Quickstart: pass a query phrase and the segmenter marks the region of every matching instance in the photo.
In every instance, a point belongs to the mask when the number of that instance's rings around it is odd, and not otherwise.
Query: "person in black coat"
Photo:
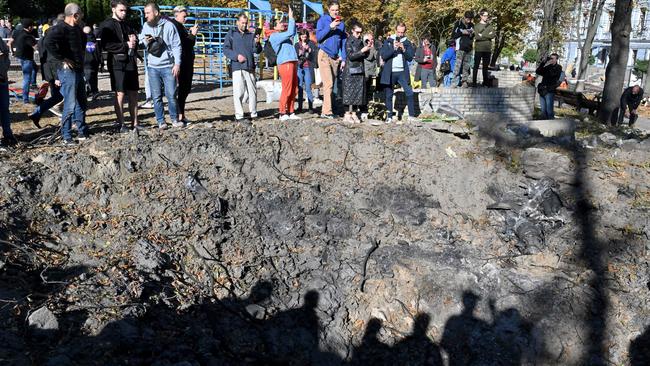
[[[362,37],[362,26],[358,23],[353,23],[351,27],[351,33],[346,42],[346,59],[343,77],[343,104],[348,106],[349,110],[345,112],[344,122],[361,123],[354,109],[367,104],[367,99],[364,66],[364,61],[369,52],[374,46],[371,41],[364,45]]]
[[[188,29],[184,26],[188,12],[186,6],[178,6],[174,8],[175,18],[171,20],[178,32],[181,42],[182,51],[181,58],[181,67],[178,79],[178,120],[184,123],[188,123],[185,112],[185,106],[187,98],[191,90],[194,68],[194,59],[195,61],[194,47],[196,40],[196,35],[198,32],[198,23]]]
[[[626,88],[621,97],[620,102],[620,107],[617,124],[622,124],[625,114],[626,108],[629,109],[629,126],[632,127],[635,123],[638,117],[637,109],[643,99],[644,91],[640,86],[634,84],[634,86]]]
[[[298,112],[302,112],[303,108],[304,94],[307,93],[308,107],[309,111],[313,113],[313,94],[311,88],[313,82],[314,68],[317,67],[318,63],[317,59],[318,51],[316,44],[309,39],[309,33],[306,29],[299,32],[299,40],[295,45],[296,52],[298,56]]]
[[[538,86],[538,92],[540,96],[540,107],[543,120],[544,119],[554,119],[554,99],[555,91],[560,84],[563,78],[563,73],[562,68],[558,63],[558,54],[552,53],[545,61],[541,62],[539,66],[536,70],[536,75],[544,77]]]
[[[413,45],[406,36],[406,27],[404,23],[400,23],[396,28],[396,34],[385,40],[380,51],[380,56],[384,63],[380,76],[380,83],[385,89],[385,100],[387,111],[387,118],[386,123],[391,123],[393,114],[393,89],[395,84],[401,85],[406,96],[409,115],[409,120],[415,120],[415,108],[413,91],[410,82],[410,74],[408,64],[413,60],[415,53]]]
[[[88,95],[92,96],[93,101],[99,93],[98,86],[98,74],[101,61],[101,51],[90,26],[86,26],[82,29],[86,35],[86,50],[84,60],[84,72],[86,83],[86,88]]]

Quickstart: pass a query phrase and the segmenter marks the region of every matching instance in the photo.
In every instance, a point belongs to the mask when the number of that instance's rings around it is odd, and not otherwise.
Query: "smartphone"
[[[335,19],[337,21],[341,21],[341,16],[336,16]]]

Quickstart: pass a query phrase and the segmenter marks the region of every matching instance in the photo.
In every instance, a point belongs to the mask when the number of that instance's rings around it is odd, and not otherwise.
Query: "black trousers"
[[[183,115],[185,118],[185,110],[186,100],[191,91],[194,68],[194,64],[193,60],[182,60],[181,67],[178,80],[178,113]]]
[[[638,114],[636,113],[632,113],[634,106],[626,100],[624,94],[621,98],[620,102],[619,113],[617,123],[619,125],[621,125],[624,119],[625,113],[626,108],[629,108],[630,113],[629,120],[629,126],[633,126],[638,118]]]
[[[480,62],[482,62],[482,67],[483,85],[486,86],[488,85],[488,68],[490,61],[491,56],[491,52],[474,52],[473,79],[474,86],[477,82],[477,74]]]
[[[84,71],[84,75],[86,83],[86,91],[93,94],[98,93],[98,71],[97,69],[89,68],[85,68]]]

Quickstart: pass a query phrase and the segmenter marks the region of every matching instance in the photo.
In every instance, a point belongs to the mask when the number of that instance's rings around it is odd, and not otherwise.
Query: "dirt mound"
[[[100,136],[76,148],[37,149],[5,157],[0,169],[0,275],[0,359],[11,364],[85,365],[398,364],[594,364],[626,360],[628,343],[647,326],[648,315],[638,300],[647,296],[648,267],[646,246],[647,208],[637,202],[648,186],[626,184],[633,199],[606,203],[601,200],[624,183],[605,179],[609,150],[587,155],[572,146],[539,146],[527,153],[497,145],[489,139],[463,139],[422,126],[387,127],[351,126],[319,122],[291,124],[261,122],[253,126],[230,124],[135,136]],[[551,171],[575,172],[575,180],[525,173],[550,161],[568,164]],[[648,182],[648,169],[639,161],[623,168],[635,171],[634,182]],[[49,327],[30,326],[26,319],[35,314],[45,319],[33,321]]]

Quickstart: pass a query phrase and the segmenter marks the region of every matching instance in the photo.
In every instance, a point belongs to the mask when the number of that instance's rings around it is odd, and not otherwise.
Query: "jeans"
[[[165,124],[164,111],[164,107],[162,97],[164,92],[168,105],[168,109],[170,117],[173,122],[176,122],[178,118],[177,110],[176,91],[176,80],[172,73],[172,67],[162,68],[155,68],[149,67],[148,69],[151,94],[152,99],[154,103],[154,109],[157,122],[159,126]]]
[[[50,98],[46,99],[34,110],[33,115],[38,118],[44,113],[57,104],[63,100],[63,95],[61,94],[60,87],[57,87],[53,82],[50,86]]]
[[[9,94],[8,83],[0,83],[0,122],[1,124],[3,137],[6,139],[14,137],[10,125],[9,98]]]
[[[469,76],[470,67],[471,59],[471,52],[456,50],[456,60],[454,70],[454,77],[452,81],[452,86],[460,86],[462,82],[468,82]]]
[[[299,109],[302,109],[302,105],[304,100],[304,90],[306,90],[307,98],[309,104],[311,107],[313,100],[313,94],[311,89],[312,81],[312,67],[308,67],[304,68],[299,66],[298,71],[298,103]]]
[[[397,73],[391,73],[391,81],[390,85],[386,86],[385,91],[385,102],[387,110],[387,117],[392,119],[393,113],[393,85],[397,84],[401,85],[404,90],[405,95],[407,99],[407,104],[408,108],[409,116],[415,117],[414,95],[412,89],[410,85],[410,76],[408,72],[401,72]]]
[[[64,140],[69,140],[72,138],[71,133],[72,122],[76,123],[79,136],[87,136],[87,126],[85,122],[85,111],[87,110],[84,75],[82,70],[74,70],[63,68],[58,71],[58,78],[61,82],[61,93],[64,99],[62,119],[62,135]]]
[[[544,96],[540,95],[540,107],[543,120],[544,119],[554,119],[554,92],[547,92]]]
[[[429,87],[433,88],[437,86],[436,76],[436,72],[435,69],[430,69],[422,68],[421,71],[421,76],[422,88],[427,88],[427,82],[429,85]]]
[[[446,87],[450,87],[452,83],[453,76],[453,72],[449,72],[443,76],[443,86]]]
[[[34,61],[32,60],[23,59],[19,58],[22,70],[23,76],[23,85],[22,83],[23,91],[23,103],[29,103],[29,94],[30,86],[36,82],[36,66]]]
[[[479,67],[479,63],[482,63],[482,75],[483,79],[482,84],[487,87],[488,79],[488,68],[490,61],[491,56],[491,52],[475,52],[474,56],[473,77],[473,84],[476,85],[477,81],[477,74]]]

